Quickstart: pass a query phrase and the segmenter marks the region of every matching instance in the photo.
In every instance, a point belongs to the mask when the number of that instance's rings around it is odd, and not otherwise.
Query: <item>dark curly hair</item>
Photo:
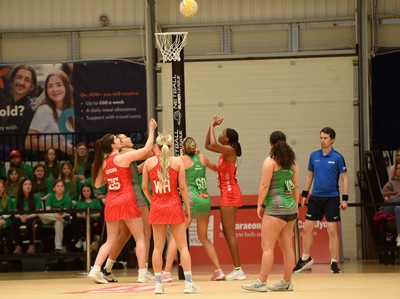
[[[286,140],[286,136],[283,132],[279,131],[275,131],[271,133],[270,138],[271,149],[270,152],[270,157],[276,161],[284,169],[289,169],[293,163],[294,164],[296,159],[295,154],[291,147],[287,144]]]

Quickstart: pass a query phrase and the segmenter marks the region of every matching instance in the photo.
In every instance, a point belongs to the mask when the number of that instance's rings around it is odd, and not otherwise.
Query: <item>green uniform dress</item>
[[[294,189],[294,185],[292,179],[294,172],[293,166],[288,169],[280,169],[274,172],[273,175],[268,193],[266,196],[265,201],[266,208],[265,213],[267,215],[289,215],[296,214],[298,210],[297,204],[295,200],[292,196],[292,190]]]
[[[194,156],[189,156],[194,164],[191,167],[185,170],[186,178],[187,183],[189,191],[189,198],[191,209],[191,217],[194,219],[198,219],[205,218],[209,217],[211,204],[207,189],[206,171],[206,167],[201,163],[199,154],[192,155]]]

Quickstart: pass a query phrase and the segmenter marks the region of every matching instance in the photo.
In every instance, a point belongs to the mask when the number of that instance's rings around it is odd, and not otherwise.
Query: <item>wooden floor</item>
[[[400,265],[383,265],[374,260],[346,262],[340,265],[344,273],[338,274],[330,274],[329,265],[323,264],[313,265],[312,271],[293,275],[294,292],[281,293],[274,292],[262,293],[252,293],[241,289],[240,284],[252,282],[257,276],[259,265],[243,265],[247,278],[244,282],[239,281],[210,282],[211,266],[197,266],[193,267],[194,280],[201,289],[201,293],[194,295],[183,295],[184,282],[177,280],[177,269],[174,270],[175,281],[169,285],[165,284],[165,294],[157,297],[177,299],[192,296],[207,298],[227,298],[231,299],[248,298],[266,298],[327,299],[347,299],[368,298],[381,299],[400,298],[399,284],[400,280]],[[116,270],[115,274],[120,281],[114,284],[100,285],[95,284],[86,277],[85,273],[77,271],[49,272],[20,272],[0,273],[0,298],[10,299],[17,298],[41,299],[94,298],[154,298],[153,289],[153,284],[140,284],[135,282],[137,272],[133,269],[126,270]],[[273,271],[268,280],[269,285],[276,282],[281,278],[282,265],[275,265]],[[226,265],[222,268],[228,273],[230,266]]]

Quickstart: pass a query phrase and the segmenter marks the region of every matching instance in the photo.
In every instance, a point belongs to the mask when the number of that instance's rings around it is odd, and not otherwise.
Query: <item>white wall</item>
[[[213,114],[218,114],[225,117],[223,124],[215,129],[217,136],[225,127],[232,127],[238,131],[243,154],[239,160],[238,173],[238,180],[244,194],[249,195],[257,194],[260,178],[262,162],[269,152],[268,137],[273,130],[280,130],[286,133],[289,143],[296,153],[300,171],[300,184],[303,189],[307,169],[308,159],[311,151],[319,149],[319,132],[322,127],[331,126],[336,130],[337,138],[333,147],[345,156],[349,174],[350,198],[354,202],[356,173],[354,166],[355,157],[353,143],[355,134],[354,129],[355,120],[353,110],[353,61],[354,57],[338,57],[336,58],[301,59],[290,59],[185,63],[185,80],[187,135],[194,137],[201,152],[216,163],[219,156],[204,149],[204,140]],[[162,108],[162,117],[159,130],[166,128],[172,133],[171,63],[158,65],[162,68],[162,90],[161,94]],[[343,231],[344,251],[346,257],[356,257],[356,222],[354,209],[350,209],[343,214]],[[215,174],[208,172],[208,178],[210,195],[219,195]]]

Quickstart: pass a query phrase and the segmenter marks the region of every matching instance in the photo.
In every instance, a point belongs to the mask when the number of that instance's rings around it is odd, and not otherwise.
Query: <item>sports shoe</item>
[[[164,283],[169,283],[173,282],[173,279],[171,273],[168,273],[162,272],[161,276],[163,284]]]
[[[95,283],[102,284],[107,284],[108,282],[104,277],[102,273],[103,272],[95,272],[94,269],[93,267],[88,275],[88,277],[92,279]]]
[[[80,249],[81,249],[83,245],[82,244],[82,240],[80,239],[76,242],[75,247],[75,248]]]
[[[22,248],[22,247],[18,245],[16,246],[15,247],[15,248],[13,252],[14,255],[19,255],[23,253]]]
[[[164,287],[162,283],[156,282],[154,288],[154,294],[164,294]]]
[[[110,283],[115,283],[119,281],[116,279],[111,271],[109,273],[106,269],[102,269],[102,271],[101,271],[105,280],[106,280]]]
[[[333,273],[341,273],[341,271],[336,262],[332,262],[331,265],[331,269],[329,270]]]
[[[36,249],[35,245],[30,244],[26,253],[29,254],[34,255],[36,253]]]
[[[139,274],[137,281],[137,282],[142,283],[144,283],[155,282],[155,278],[153,274],[149,271],[146,268],[146,271],[143,276]]]
[[[216,271],[214,271],[214,273],[211,278],[212,281],[221,281],[226,279],[226,277],[222,270],[220,269]]]
[[[226,280],[230,281],[235,280],[245,280],[246,278],[246,276],[243,270],[233,270],[233,271],[229,273],[226,277]]]
[[[185,282],[185,284],[184,293],[187,294],[200,293],[200,288],[192,282],[193,283]]]
[[[287,282],[283,279],[276,283],[270,287],[266,287],[271,291],[293,291],[293,285],[291,281]]]
[[[266,283],[261,281],[258,279],[256,279],[254,283],[249,284],[245,284],[241,286],[241,288],[249,291],[262,292],[267,292],[267,288]]]
[[[293,270],[294,273],[297,273],[303,271],[301,270],[309,269],[313,263],[313,260],[310,256],[308,259],[304,261],[300,258],[297,263]]]

